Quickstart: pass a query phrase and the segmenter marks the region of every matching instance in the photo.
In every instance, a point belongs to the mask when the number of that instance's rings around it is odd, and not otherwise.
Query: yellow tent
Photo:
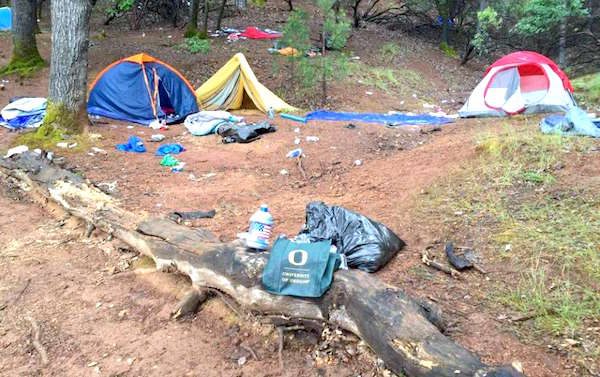
[[[242,53],[237,53],[220,69],[199,88],[196,91],[196,96],[201,110],[229,110],[255,108],[265,113],[271,108],[276,112],[292,112],[298,110],[294,107],[289,105],[259,82],[249,65],[245,57]]]

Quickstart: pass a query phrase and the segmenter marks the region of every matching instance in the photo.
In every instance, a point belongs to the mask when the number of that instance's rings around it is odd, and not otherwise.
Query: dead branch
[[[28,316],[24,318],[31,324],[32,330],[32,344],[35,350],[39,353],[42,365],[46,366],[49,362],[46,350],[41,343],[40,338],[40,329],[38,323],[31,317]]]
[[[426,250],[422,252],[422,262],[426,265],[434,268],[445,273],[450,275],[454,278],[460,279],[459,278],[461,277],[459,272],[456,270],[439,263],[430,257],[428,252]]]

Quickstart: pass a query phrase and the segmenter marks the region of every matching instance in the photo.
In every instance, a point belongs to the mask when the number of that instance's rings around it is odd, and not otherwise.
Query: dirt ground
[[[153,155],[158,145],[147,141],[148,153],[132,154],[115,151],[114,145],[136,134],[146,141],[153,132],[148,128],[117,122],[101,123],[89,129],[103,137],[94,144],[107,153],[58,153],[67,157],[67,165],[111,191],[125,207],[140,214],[165,215],[171,211],[216,209],[217,215],[201,224],[225,240],[235,239],[237,233],[245,230],[249,217],[262,202],[268,204],[276,220],[275,233],[295,234],[303,224],[305,204],[313,200],[342,205],[386,224],[409,244],[378,276],[416,296],[424,296],[439,302],[453,322],[448,335],[490,363],[509,364],[518,360],[529,377],[581,375],[568,358],[540,344],[524,343],[498,319],[500,313],[482,303],[486,285],[511,277],[490,261],[491,274],[485,279],[474,273],[459,283],[434,272],[419,270],[421,249],[436,241],[436,230],[427,226],[427,219],[416,218],[415,201],[434,183],[477,155],[472,139],[501,125],[503,121],[463,121],[440,127],[405,127],[394,129],[372,124],[358,124],[351,130],[346,123],[311,122],[307,125],[276,119],[278,131],[250,144],[222,144],[217,136],[193,137],[179,124],[166,131],[167,142],[180,142],[187,150],[176,157],[187,163],[184,171],[176,174],[159,165],[160,158]],[[314,334],[300,333],[286,341],[283,372],[279,369],[276,332],[254,319],[240,318],[219,300],[212,300],[193,319],[170,321],[169,313],[190,283],[177,275],[133,272],[137,257],[100,235],[87,239],[81,237],[82,230],[58,222],[5,184],[0,199],[0,303],[0,375],[137,376],[375,376],[387,373],[353,337],[342,337],[337,348],[317,354],[323,344]],[[158,29],[141,32],[111,31],[106,39],[95,39],[90,58],[90,77],[114,60],[137,52],[140,45],[148,52],[181,68],[196,86],[237,50],[254,51],[251,62],[262,82],[277,86],[269,63],[254,64],[266,60],[268,43],[249,41],[214,49],[210,56],[192,56],[168,47],[181,38],[181,30]],[[423,46],[416,50],[415,62],[402,62],[422,71],[446,91],[433,91],[429,98],[460,97],[454,90],[455,84],[445,79],[452,68],[443,64],[445,58]],[[365,97],[363,89],[341,91],[334,99],[340,108],[362,111],[389,111],[397,100],[384,92]],[[47,68],[33,78],[22,81],[12,78],[0,96],[2,105],[13,95],[47,95]],[[41,327],[41,341],[48,354],[49,364],[44,367],[32,345],[30,317]],[[296,148],[296,137],[304,151],[305,179],[294,161],[285,158],[287,151]],[[364,30],[355,38],[377,38],[379,44],[391,37],[376,30]],[[10,40],[0,35],[0,65],[7,62]],[[0,150],[6,149],[15,135],[1,129]],[[39,36],[43,55],[48,56],[49,34]],[[480,72],[471,70],[466,81],[475,81]],[[263,120],[264,115],[246,114],[247,120]],[[306,136],[318,136],[318,142],[306,142]],[[536,121],[522,121],[524,127],[531,127]],[[455,112],[458,102],[445,110]],[[406,104],[418,110],[419,102]]]

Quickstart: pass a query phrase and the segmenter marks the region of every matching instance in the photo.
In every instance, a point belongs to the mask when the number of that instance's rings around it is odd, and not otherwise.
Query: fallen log
[[[300,321],[327,323],[353,333],[365,341],[390,370],[410,376],[453,376],[523,376],[511,366],[495,367],[484,365],[476,355],[446,337],[427,317],[428,312],[402,291],[381,281],[374,275],[355,270],[336,272],[333,284],[325,295],[317,299],[307,299],[273,295],[262,289],[261,275],[269,253],[250,253],[238,242],[222,243],[208,231],[188,228],[166,219],[146,218],[142,215],[130,212],[119,206],[118,200],[105,193],[77,174],[59,167],[33,153],[27,152],[7,159],[0,159],[0,172],[18,182],[20,186],[32,195],[42,196],[34,199],[38,202],[54,201],[70,214],[119,239],[155,261],[158,270],[184,273],[192,280],[192,288],[200,290],[209,289],[230,297],[245,311],[270,318],[296,323]]]

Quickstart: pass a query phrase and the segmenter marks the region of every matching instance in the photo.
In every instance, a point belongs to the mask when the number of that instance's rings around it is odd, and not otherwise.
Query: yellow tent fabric
[[[237,53],[220,69],[200,87],[196,90],[196,94],[199,106],[201,110],[233,110],[245,108],[248,104],[244,99],[246,95],[253,103],[256,108],[265,113],[271,108],[276,112],[292,112],[298,109],[288,104],[272,92],[259,82],[249,65],[245,57],[242,53]]]

